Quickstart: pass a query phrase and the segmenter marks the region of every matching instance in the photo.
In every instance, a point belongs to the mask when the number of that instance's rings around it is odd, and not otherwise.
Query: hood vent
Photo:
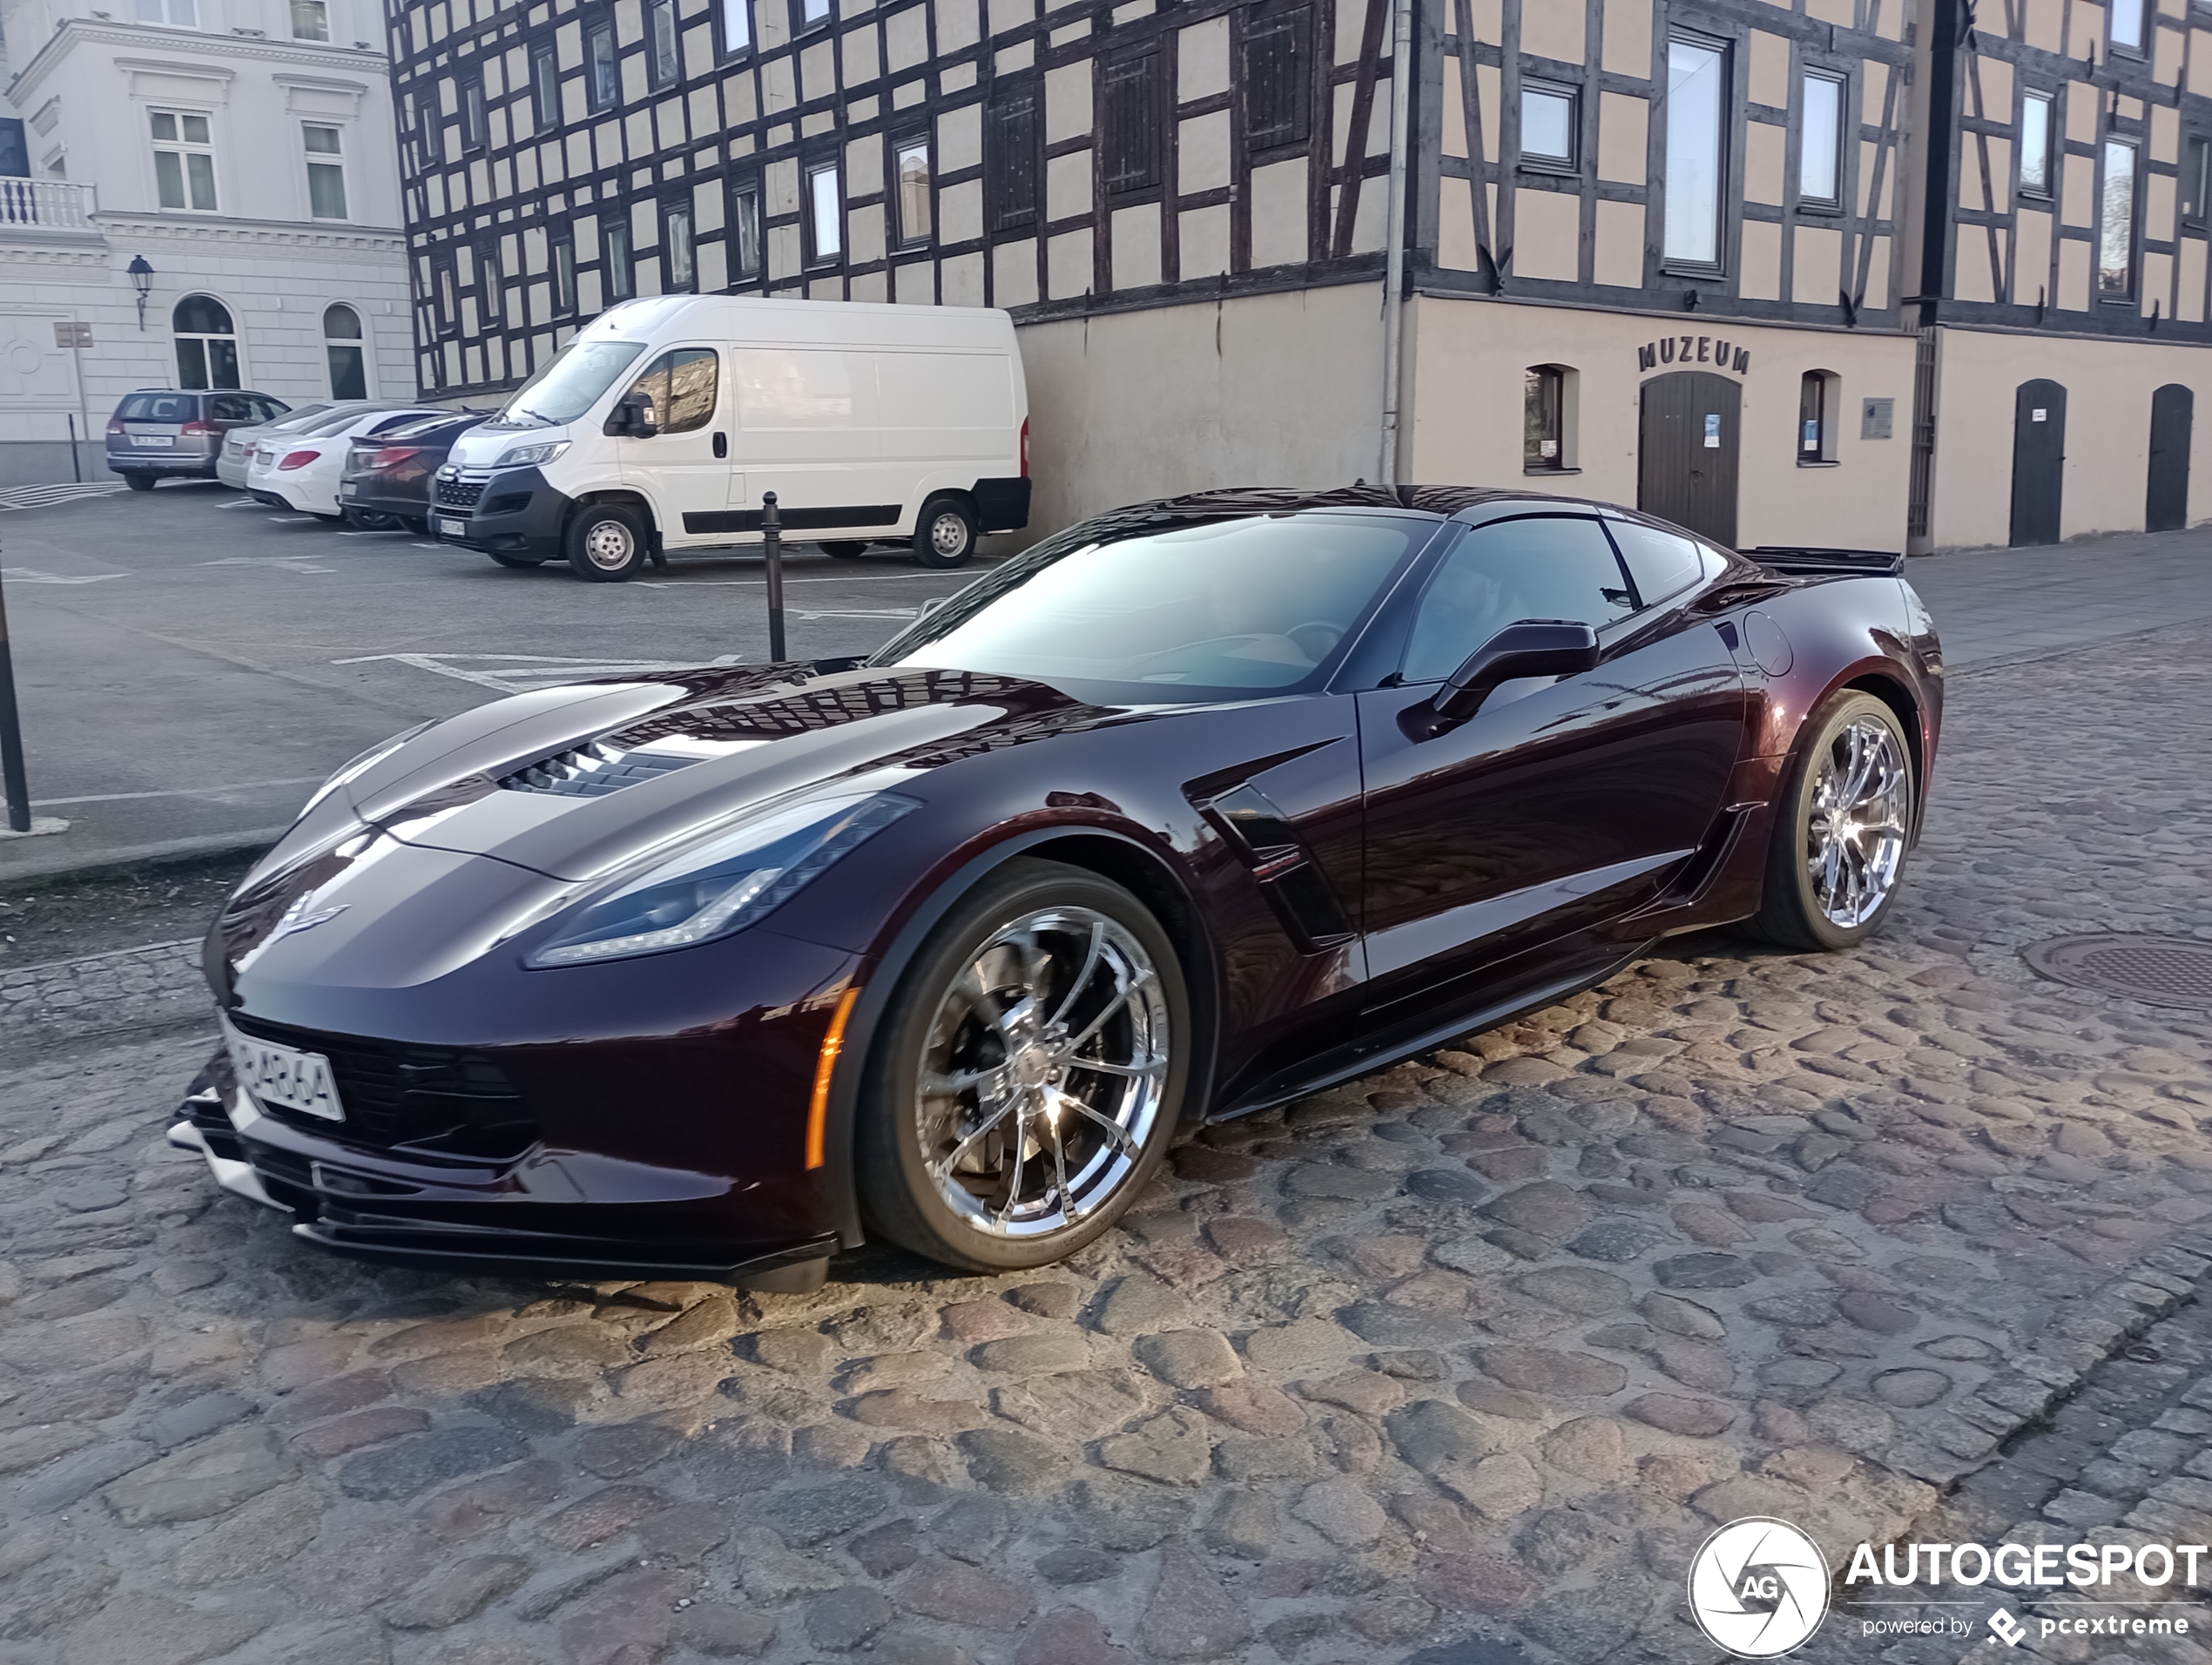
[[[762,742],[704,740],[676,734],[626,750],[599,739],[545,758],[503,778],[499,783],[502,789],[585,798],[603,796],[705,760],[746,750]]]

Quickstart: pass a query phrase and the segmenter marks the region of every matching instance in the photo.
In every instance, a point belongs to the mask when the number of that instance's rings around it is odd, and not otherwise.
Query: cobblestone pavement
[[[205,1033],[47,1048],[0,1084],[0,1658],[12,1665],[641,1665],[754,1659],[1091,1665],[1094,1661],[1426,1664],[1709,1659],[1680,1608],[1692,1547],[1716,1520],[1763,1512],[1800,1522],[1830,1545],[1885,1540],[1936,1510],[2054,1506],[1988,1479],[2053,1433],[2186,1301],[2212,1252],[2212,1017],[2107,1001],[2033,979],[2016,949],[2040,937],[2098,927],[2212,935],[2212,624],[1995,666],[1958,677],[1926,840],[1894,928],[1862,952],[1785,956],[1723,936],[1689,940],[1531,1019],[1297,1106],[1208,1132],[1126,1227],[1070,1264],[1024,1278],[946,1275],[870,1250],[813,1297],[737,1295],[707,1284],[585,1290],[369,1269],[295,1248],[275,1217],[218,1194],[200,1167],[158,1139]],[[2198,1507],[2101,1470],[2068,1484],[2112,1507]],[[2166,1445],[2109,1460],[2163,1473],[2198,1459]]]

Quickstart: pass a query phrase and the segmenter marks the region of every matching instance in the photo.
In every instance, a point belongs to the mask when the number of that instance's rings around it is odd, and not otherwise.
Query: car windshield
[[[576,420],[590,408],[644,350],[644,343],[599,341],[570,344],[521,388],[496,415],[484,424],[488,428],[510,429],[558,425]]]
[[[1336,512],[1240,518],[1097,541],[1055,539],[1010,561],[894,638],[871,663],[989,672],[1042,681],[1102,703],[1179,703],[1299,691],[1319,686],[1342,644],[1379,597],[1392,575],[1433,536],[1433,522]]]
[[[478,422],[481,418],[473,415],[458,420],[443,413],[435,415],[413,417],[401,426],[386,430],[380,437],[394,440],[407,440],[456,436]]]
[[[339,407],[327,401],[293,408],[265,424],[271,431],[293,431],[311,424],[334,413]]]

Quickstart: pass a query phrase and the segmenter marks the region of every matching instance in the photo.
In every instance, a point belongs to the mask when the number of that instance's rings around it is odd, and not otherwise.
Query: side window
[[[216,421],[241,421],[251,420],[251,401],[239,394],[218,395],[210,401],[212,419]]]
[[[716,354],[709,348],[674,349],[658,357],[632,385],[631,391],[644,392],[651,398],[653,420],[663,435],[691,431],[705,427],[713,418],[718,396],[718,365]]]
[[[1701,580],[1705,570],[1697,544],[1685,536],[1629,522],[1610,520],[1607,524],[1635,583],[1642,604],[1650,607]]]
[[[1447,556],[1427,586],[1412,628],[1401,677],[1407,684],[1442,680],[1501,629],[1524,620],[1562,620],[1602,626],[1632,612],[1632,596],[1612,547],[1597,521],[1575,517],[1534,517],[1485,525],[1472,531]]]

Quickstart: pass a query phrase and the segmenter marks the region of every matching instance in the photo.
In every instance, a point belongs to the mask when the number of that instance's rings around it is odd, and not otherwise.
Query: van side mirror
[[[649,438],[656,436],[659,431],[652,415],[653,402],[651,394],[634,388],[619,398],[605,422],[604,431],[607,435]]]
[[[1506,626],[1466,659],[1430,700],[1408,709],[1401,719],[1412,738],[1426,738],[1467,721],[1479,711],[1489,694],[1503,683],[1522,677],[1575,675],[1597,667],[1602,654],[1595,630],[1587,624],[1553,620],[1529,620]]]

